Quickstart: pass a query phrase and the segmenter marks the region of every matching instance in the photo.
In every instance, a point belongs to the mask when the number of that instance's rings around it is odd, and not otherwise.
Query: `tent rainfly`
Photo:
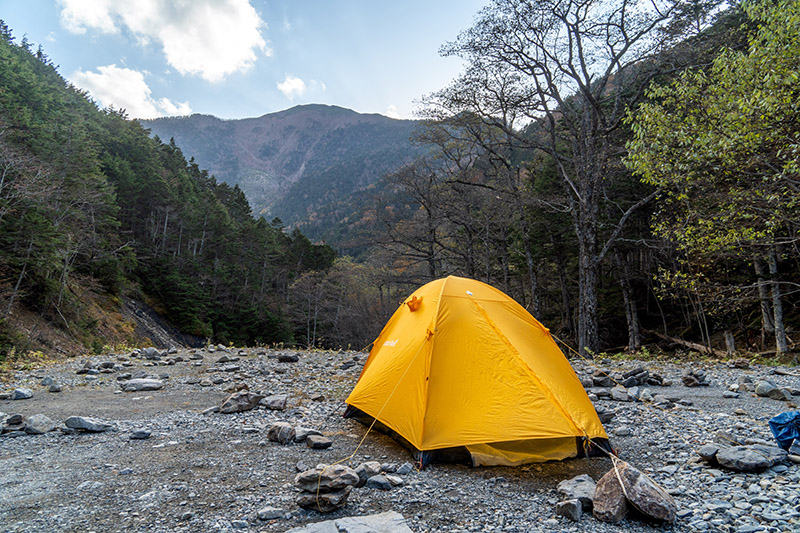
[[[546,328],[514,300],[494,287],[472,279],[450,276],[426,284],[414,292],[392,316],[375,342],[357,383],[346,401],[348,405],[345,416],[354,417],[389,434],[411,449],[421,466],[436,461],[465,461],[475,465],[516,465],[595,454],[601,448],[609,450],[607,436],[592,404],[574,371]]]

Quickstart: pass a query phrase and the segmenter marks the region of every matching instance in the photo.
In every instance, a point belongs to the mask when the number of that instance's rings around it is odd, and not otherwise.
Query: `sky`
[[[461,59],[440,57],[439,48],[472,25],[475,16],[488,0],[0,0],[0,18],[10,27],[17,43],[24,37],[36,47],[40,45],[63,77],[84,90],[102,107],[125,109],[131,118],[150,118],[201,113],[228,119],[255,117],[303,104],[315,103],[336,105],[364,113],[379,113],[395,118],[413,118],[420,98],[445,87],[463,68]]]

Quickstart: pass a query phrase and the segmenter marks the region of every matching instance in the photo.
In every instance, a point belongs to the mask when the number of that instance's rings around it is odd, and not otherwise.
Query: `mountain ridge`
[[[196,114],[184,117],[170,117],[140,121],[152,134],[162,139],[173,139],[187,158],[193,158],[200,167],[205,168],[218,179],[232,185],[238,185],[247,197],[256,216],[277,217],[289,225],[303,225],[305,231],[313,238],[330,238],[334,233],[330,229],[348,215],[350,198],[365,188],[376,183],[382,176],[415,159],[422,150],[412,142],[411,138],[420,121],[395,119],[378,114],[364,114],[342,107],[323,104],[306,104],[252,118],[222,119],[212,115]]]

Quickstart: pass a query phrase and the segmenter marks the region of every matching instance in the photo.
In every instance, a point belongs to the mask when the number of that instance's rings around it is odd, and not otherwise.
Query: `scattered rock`
[[[332,441],[324,436],[316,435],[309,435],[306,439],[306,444],[308,448],[315,449],[326,449],[332,447]]]
[[[643,473],[628,463],[619,462],[617,466],[623,482],[625,496],[629,503],[644,515],[652,519],[665,522],[673,522],[676,516],[677,505],[673,498],[660,486]]]
[[[596,487],[595,481],[587,474],[582,474],[567,480],[561,481],[557,487],[557,492],[567,500],[579,500],[584,510],[591,511]]]
[[[411,463],[407,462],[405,462],[397,469],[396,474],[401,475],[405,475],[410,473],[413,471],[414,467]]]
[[[20,400],[29,399],[33,397],[33,391],[28,388],[17,388],[12,391],[10,398],[12,400]]]
[[[379,462],[375,461],[368,461],[360,464],[355,470],[356,474],[358,475],[359,479],[355,486],[360,487],[364,486],[367,482],[368,479],[381,473],[381,466]]]
[[[255,408],[264,397],[263,395],[256,394],[249,391],[239,391],[228,396],[223,402],[220,407],[220,412],[224,414],[228,414],[246,411]]]
[[[160,359],[161,355],[158,349],[152,347],[148,347],[141,351],[141,356],[148,360],[156,360]]]
[[[278,355],[278,361],[282,363],[295,363],[299,361],[299,355],[292,353],[282,353]]]
[[[264,521],[271,520],[280,519],[285,515],[285,511],[279,508],[271,507],[265,507],[257,511],[257,518]]]
[[[613,468],[597,482],[593,503],[593,516],[598,520],[609,523],[617,523],[624,519],[628,513],[629,506],[616,472]]]
[[[715,456],[716,461],[719,465],[732,470],[746,472],[761,472],[787,459],[787,452],[777,447],[766,446],[762,445],[750,445],[748,446],[721,446]]]
[[[152,391],[161,389],[164,385],[162,381],[155,379],[140,378],[136,379],[131,379],[120,383],[124,391],[128,392],[143,391]]]
[[[282,394],[278,395],[274,395],[263,398],[259,403],[271,410],[276,410],[281,411],[286,409],[288,398],[287,394]]]
[[[56,423],[48,417],[42,414],[36,414],[27,418],[25,421],[24,431],[29,434],[35,434],[33,435],[43,434],[52,431],[56,428]]]
[[[151,431],[144,429],[140,429],[133,431],[130,435],[130,440],[143,440],[148,439],[151,435]]]
[[[48,392],[53,393],[58,393],[62,391],[62,387],[57,384],[53,384],[49,386],[48,391]]]
[[[687,387],[708,386],[711,384],[707,379],[705,371],[701,370],[689,369],[683,374],[681,379],[683,384]]]
[[[295,437],[295,429],[291,424],[284,422],[275,422],[268,430],[268,439],[271,441],[286,445],[292,442]]]
[[[581,517],[583,509],[582,504],[578,499],[570,499],[557,503],[556,508],[556,515],[563,516],[573,521],[579,521]]]
[[[343,465],[332,465],[321,469],[309,470],[298,474],[295,478],[295,484],[301,489],[296,498],[296,502],[301,508],[317,510],[324,513],[332,512],[344,506],[353,487],[358,482],[358,477],[354,470]]]
[[[384,490],[390,490],[393,486],[389,479],[383,474],[379,474],[370,477],[366,483],[366,487],[368,488]]]
[[[85,432],[104,432],[113,428],[111,424],[101,420],[89,417],[75,416],[71,416],[65,420],[64,424],[68,428]]]
[[[301,443],[306,441],[307,437],[314,435],[323,435],[319,430],[312,429],[299,426],[295,428],[294,442]]]

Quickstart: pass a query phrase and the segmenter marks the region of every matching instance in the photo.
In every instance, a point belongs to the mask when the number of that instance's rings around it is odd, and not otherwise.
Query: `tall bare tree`
[[[514,148],[542,150],[554,160],[572,220],[579,251],[578,345],[583,353],[598,351],[598,296],[599,268],[632,213],[655,198],[652,190],[617,206],[615,219],[604,228],[600,211],[605,202],[612,158],[620,158],[619,142],[615,143],[627,109],[637,103],[652,78],[663,71],[663,62],[655,60],[657,53],[674,40],[677,31],[693,25],[684,21],[686,2],[673,0],[496,0],[480,12],[473,26],[441,50],[444,55],[462,57],[469,62],[464,74],[447,88],[427,98],[427,113],[437,119],[444,113],[452,117],[478,117],[485,126],[503,131],[506,137],[494,135],[481,141],[486,149],[503,155],[509,166],[515,165]],[[525,136],[520,126],[527,123]]]

